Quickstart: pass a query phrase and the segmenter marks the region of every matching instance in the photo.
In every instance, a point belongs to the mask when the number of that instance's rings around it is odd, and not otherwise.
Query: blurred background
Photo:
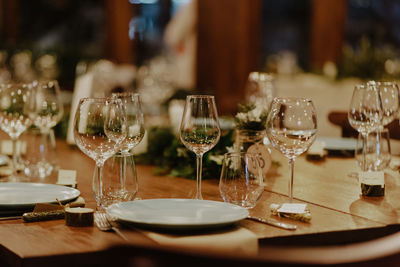
[[[350,78],[362,80],[375,79],[397,80],[400,74],[400,1],[392,0],[250,0],[79,0],[0,0],[0,81],[11,79],[25,81],[40,78],[51,78],[58,79],[63,90],[72,92],[76,86],[76,78],[94,68],[103,72],[111,69],[121,77],[111,76],[119,81],[112,83],[113,90],[125,88],[145,92],[143,88],[164,88],[143,96],[145,102],[157,96],[160,103],[182,91],[199,91],[216,95],[220,114],[232,114],[237,111],[237,103],[243,101],[246,82],[250,71],[262,71],[272,73],[277,77],[277,88],[286,86],[278,80],[280,76],[293,82],[296,76],[302,74],[318,75],[331,83]],[[301,90],[298,82],[294,82],[290,90]]]

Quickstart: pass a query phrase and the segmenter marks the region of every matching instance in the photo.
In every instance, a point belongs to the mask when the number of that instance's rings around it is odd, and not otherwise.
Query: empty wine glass
[[[267,135],[273,147],[277,149],[288,158],[290,175],[289,184],[289,199],[291,203],[293,199],[293,183],[294,163],[295,159],[309,148],[315,139],[315,137],[317,130],[317,121],[315,108],[311,100],[303,98],[275,98],[272,103],[270,112],[268,116],[267,131]]]
[[[181,140],[185,146],[196,154],[197,169],[196,176],[197,182],[195,199],[202,199],[201,187],[202,171],[202,158],[204,153],[210,150],[218,143],[220,136],[220,129],[214,96],[206,95],[191,95],[187,96],[181,123],[180,132],[180,136]]]
[[[255,154],[242,152],[231,152],[224,155],[219,185],[219,191],[224,201],[238,205],[250,209],[256,206],[257,202],[260,198],[264,190],[263,176],[260,161],[259,154]]]
[[[32,166],[26,166],[30,170],[26,173],[33,175],[37,175],[43,178],[49,175],[53,171],[54,167],[46,158],[47,153],[50,148],[47,146],[51,128],[55,126],[61,119],[63,115],[63,106],[60,94],[59,86],[57,80],[52,80],[48,81],[34,82],[34,96],[31,103],[33,112],[31,113],[33,124],[40,129],[41,135],[40,151],[41,155],[41,159]]]
[[[76,144],[82,151],[96,162],[96,166],[93,178],[92,188],[98,207],[101,207],[103,195],[103,178],[102,180],[104,162],[121,149],[121,145],[127,133],[125,108],[120,99],[102,98],[82,98],[79,102],[74,120],[74,136]]]
[[[128,92],[126,93],[115,93],[111,96],[116,99],[120,99],[125,108],[127,128],[127,136],[121,144],[121,150],[105,162],[105,171],[103,177],[103,199],[102,204],[104,208],[111,204],[123,201],[129,201],[134,199],[138,191],[137,174],[132,150],[143,138],[145,132],[143,114],[141,108],[140,94]]]
[[[13,165],[13,174],[8,179],[12,181],[16,181],[20,179],[17,174],[18,155],[17,150],[17,141],[20,135],[31,125],[32,121],[30,117],[30,103],[32,96],[32,84],[15,84],[12,83],[8,84],[0,84],[0,128],[9,135],[12,141]]]
[[[362,134],[363,138],[363,147],[367,147],[367,137],[368,133],[373,131],[379,128],[382,122],[383,115],[381,98],[378,90],[374,82],[370,82],[365,85],[356,85],[354,89],[352,97],[348,114],[348,119],[351,126],[360,133]],[[365,148],[363,151],[363,161],[362,170],[365,171],[366,167]]]
[[[398,113],[399,109],[399,89],[396,83],[392,82],[376,82],[376,85],[378,89],[381,98],[382,106],[382,114],[383,112],[382,121],[381,128],[382,128],[390,123],[394,120]]]

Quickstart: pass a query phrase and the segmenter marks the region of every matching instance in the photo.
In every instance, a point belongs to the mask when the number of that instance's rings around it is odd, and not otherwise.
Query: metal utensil
[[[278,221],[273,219],[268,219],[257,217],[255,217],[250,215],[246,218],[248,219],[267,224],[277,227],[282,228],[288,230],[296,230],[297,228],[297,226],[292,224],[284,223]]]
[[[11,220],[23,219],[22,218],[22,216],[9,216],[7,217],[0,217],[0,221]]]
[[[102,231],[108,231],[112,230],[113,231],[117,234],[123,239],[127,241],[128,241],[125,235],[115,226],[114,222],[110,222],[112,221],[108,220],[107,215],[103,212],[98,212],[94,213],[94,220],[97,227]]]

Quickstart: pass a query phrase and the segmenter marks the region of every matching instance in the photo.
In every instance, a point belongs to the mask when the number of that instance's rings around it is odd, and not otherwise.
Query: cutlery
[[[126,241],[128,241],[128,240],[124,234],[115,226],[114,222],[113,222],[109,220],[104,212],[98,212],[94,213],[94,220],[96,224],[97,227],[102,231],[108,231],[112,230],[113,231]]]
[[[22,218],[22,216],[9,216],[7,217],[0,217],[0,221],[11,220],[23,219]]]
[[[273,219],[267,219],[258,217],[250,216],[250,215],[246,217],[248,219],[263,223],[288,230],[296,230],[297,226],[292,224],[284,223],[278,221]]]

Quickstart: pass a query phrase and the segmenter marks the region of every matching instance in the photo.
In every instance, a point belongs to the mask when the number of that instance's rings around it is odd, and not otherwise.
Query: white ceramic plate
[[[173,229],[203,228],[218,227],[232,224],[247,217],[248,213],[247,209],[229,203],[205,200],[181,199],[150,199],[146,200],[139,200],[114,204],[107,208],[107,213],[113,218],[118,220],[151,227]]]
[[[318,137],[317,140],[325,143],[325,149],[328,150],[344,150],[351,151],[355,150],[356,146],[356,139],[352,138],[348,138],[324,137]]]
[[[50,184],[30,183],[8,183],[0,183],[0,210],[21,209],[27,209],[34,206],[37,203],[57,203],[56,199],[62,202],[66,202],[72,200],[76,198],[80,195],[80,191],[76,189],[69,187],[57,185]]]

